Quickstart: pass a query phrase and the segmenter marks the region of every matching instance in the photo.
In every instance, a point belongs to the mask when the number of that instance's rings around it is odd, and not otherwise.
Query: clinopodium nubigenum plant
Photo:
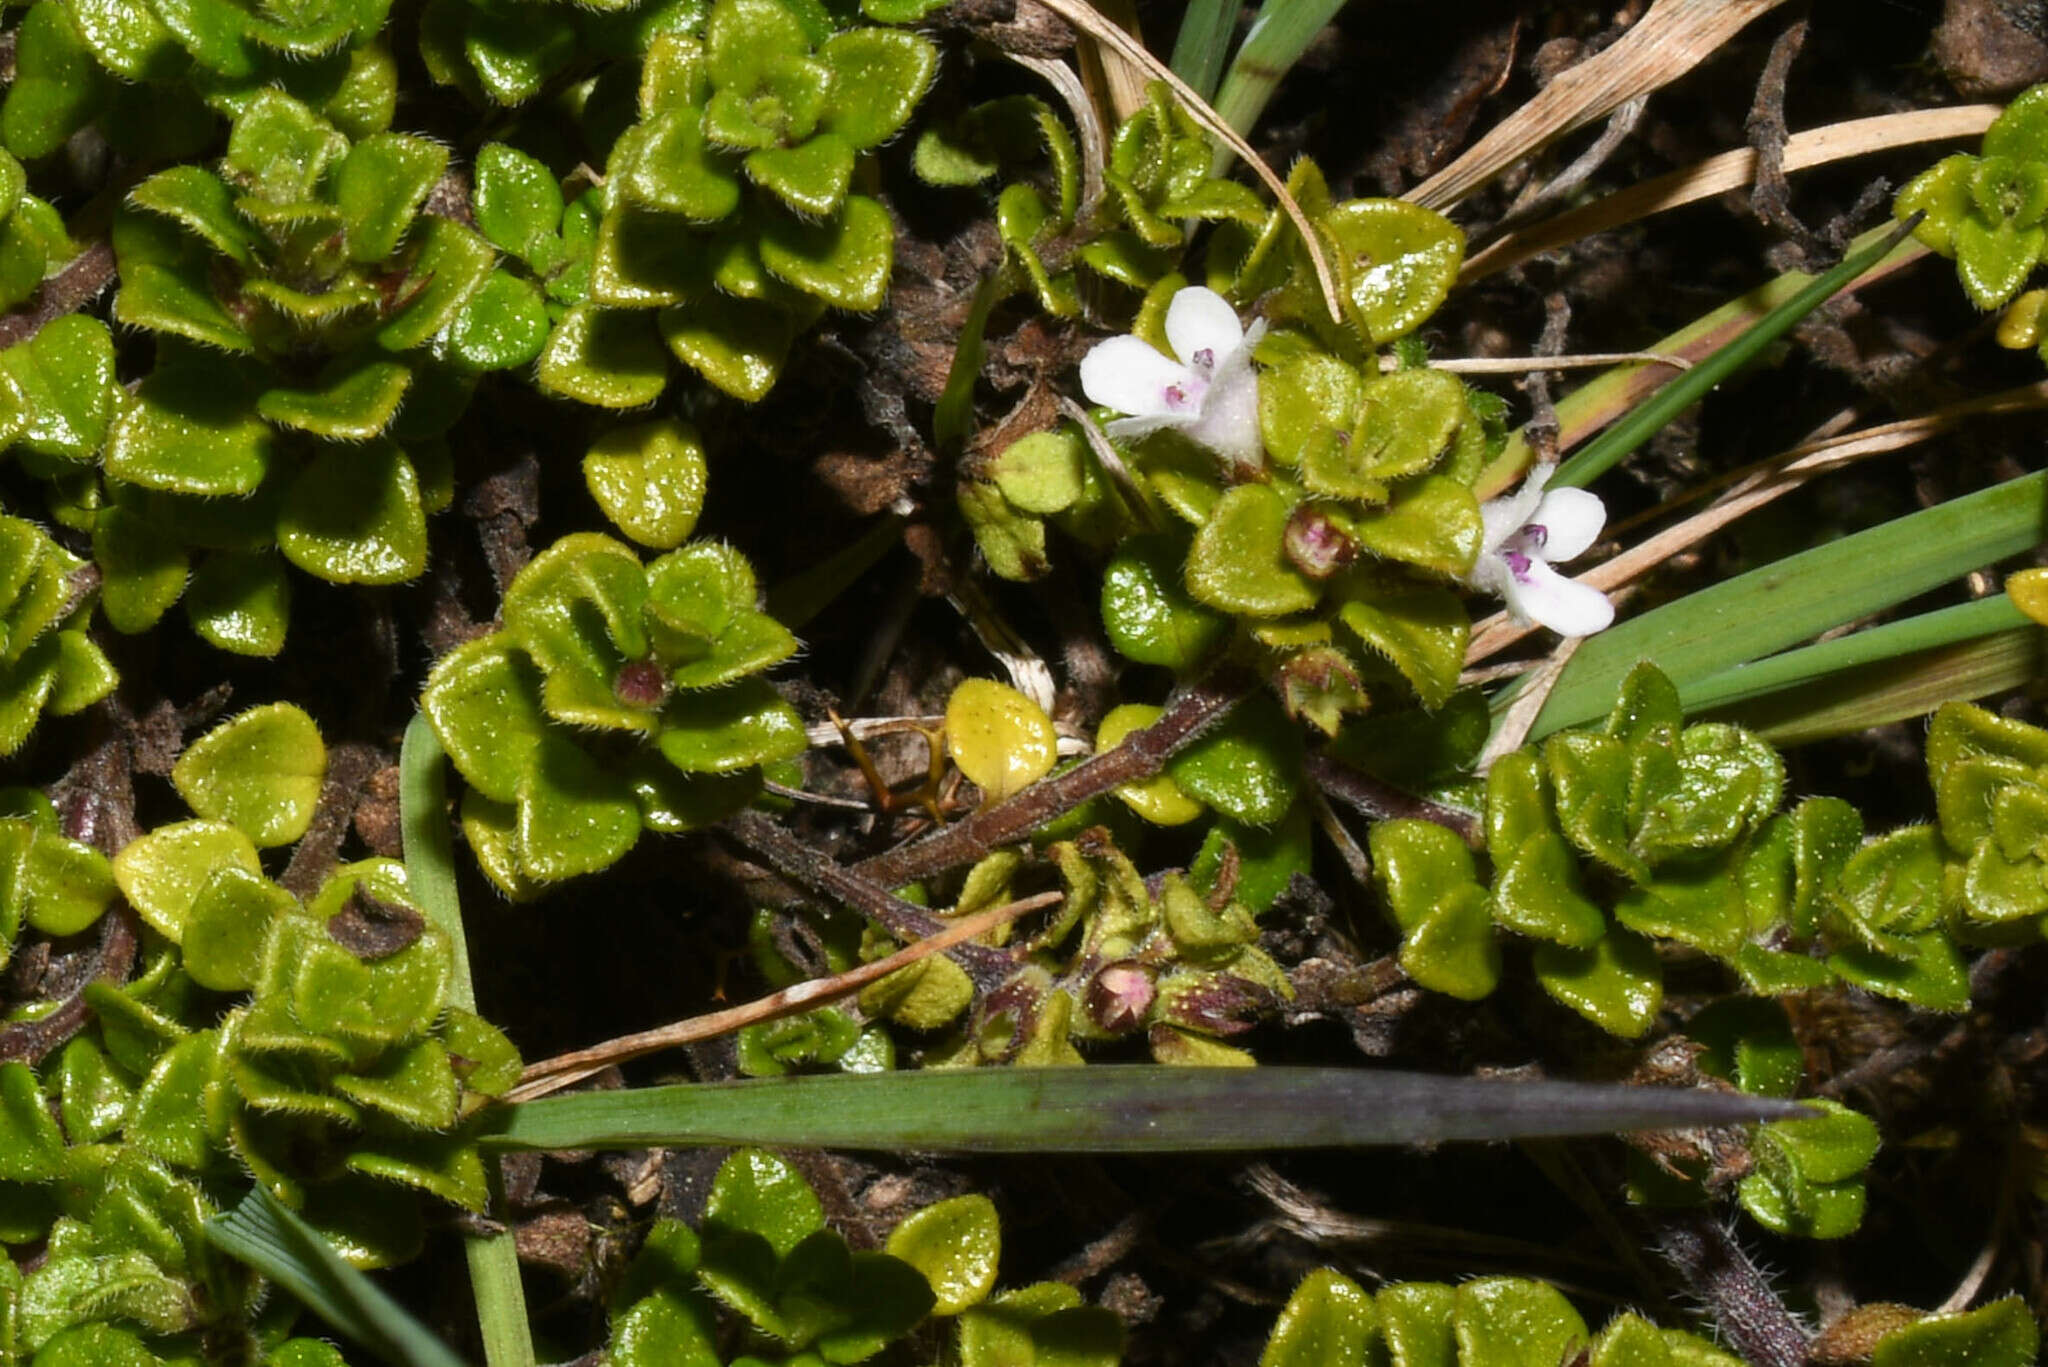
[[[678,833],[711,824],[745,805],[761,790],[761,766],[791,759],[807,745],[802,721],[758,674],[794,654],[798,643],[786,628],[758,608],[753,570],[737,551],[719,542],[694,541],[645,565],[629,547],[601,534],[575,534],[557,542],[522,570],[506,590],[502,630],[463,645],[436,665],[421,703],[469,787],[463,799],[463,827],[485,871],[507,896],[526,896],[544,884],[608,867],[634,845],[642,829]]]

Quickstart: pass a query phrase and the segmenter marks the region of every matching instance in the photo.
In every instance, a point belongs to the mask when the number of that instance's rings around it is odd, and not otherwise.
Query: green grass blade
[[[1688,713],[1733,705],[1818,681],[1834,674],[2027,626],[2029,619],[2003,594],[1922,614],[1729,669],[1680,688],[1680,695]]]
[[[1838,265],[1808,283],[1708,359],[1682,373],[1563,464],[1550,481],[1555,486],[1583,486],[1620,461],[1796,325],[1803,318],[1872,267],[1907,238],[1911,227],[1902,224],[1877,241],[1847,255]]]
[[[1566,1083],[1509,1083],[1362,1069],[1267,1067],[1253,1069],[1094,1066],[1047,1069],[1004,1068],[869,1075],[822,1075],[565,1095],[514,1105],[484,1139],[488,1145],[535,1150],[750,1144],[868,1150],[998,1153],[1171,1153],[1340,1147],[1591,1134],[1733,1123],[1799,1113],[1773,1100],[1723,1093]]]
[[[1924,714],[1951,700],[1969,700],[2027,685],[2048,671],[2048,636],[2031,621],[2024,626],[1847,669],[1768,696],[1725,707],[1709,714],[1712,719],[1739,723],[1781,747],[1809,743]]]
[[[1248,134],[1269,102],[1277,86],[1314,39],[1343,6],[1345,0],[1266,0],[1224,77],[1212,106],[1228,125],[1241,134]],[[1218,170],[1229,164],[1230,152],[1222,148],[1215,164]]]
[[[1241,0],[1189,0],[1183,15],[1169,63],[1172,70],[1206,100],[1215,95],[1242,6]]]
[[[409,889],[423,912],[450,936],[456,963],[450,989],[451,1002],[465,1009],[475,1010],[475,997],[457,891],[447,810],[445,753],[425,715],[416,713],[407,729],[401,748],[401,817]],[[534,1367],[536,1357],[529,1334],[526,1305],[513,1234],[509,1228],[495,1235],[466,1235],[465,1246],[481,1337],[489,1367]],[[499,1196],[494,1164],[491,1168],[493,1203]]]
[[[362,1273],[349,1264],[311,1228],[257,1184],[237,1207],[206,1222],[205,1233],[211,1242],[293,1294],[332,1327],[399,1367],[464,1367],[460,1358]]]
[[[2007,482],[1797,554],[1712,586],[1588,638],[1567,667],[1532,728],[1531,739],[1604,716],[1627,672],[1640,660],[1651,660],[1683,690],[1724,671],[1782,650],[1832,628],[1900,603],[1988,563],[2026,550],[2041,541],[2048,510],[2046,471]],[[1495,701],[1503,707],[1515,690],[1509,689]]]

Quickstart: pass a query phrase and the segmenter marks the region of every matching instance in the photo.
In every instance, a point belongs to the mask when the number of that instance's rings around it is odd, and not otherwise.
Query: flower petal
[[[1604,504],[1597,496],[1585,490],[1568,487],[1547,491],[1528,520],[1547,529],[1542,551],[1545,559],[1555,563],[1567,562],[1584,553],[1598,537],[1605,520]]]
[[[1124,413],[1161,417],[1173,412],[1165,391],[1172,385],[1188,386],[1193,379],[1187,368],[1165,356],[1136,336],[1125,335],[1110,338],[1092,348],[1081,361],[1080,376],[1083,391],[1093,403]]]
[[[1521,622],[1535,622],[1567,637],[1581,637],[1597,633],[1613,623],[1614,606],[1601,591],[1563,576],[1542,560],[1532,560],[1522,574],[1512,577],[1505,596],[1508,608]]]
[[[1527,523],[1544,498],[1544,485],[1556,469],[1554,463],[1539,463],[1531,468],[1522,485],[1515,494],[1491,500],[1482,505],[1481,512],[1484,530],[1483,552],[1493,552]]]
[[[1225,355],[1204,396],[1199,417],[1185,428],[1188,436],[1241,466],[1262,470],[1265,461],[1259,416],[1258,379],[1247,347]]]
[[[1133,443],[1165,427],[1187,427],[1194,419],[1186,414],[1136,416],[1111,420],[1103,424],[1104,431],[1113,440],[1127,444]]]
[[[1184,363],[1196,367],[1196,354],[1205,350],[1211,352],[1210,365],[1219,367],[1227,356],[1243,348],[1244,332],[1235,310],[1220,294],[1205,287],[1190,287],[1177,291],[1169,305],[1165,321],[1165,329],[1169,343]]]

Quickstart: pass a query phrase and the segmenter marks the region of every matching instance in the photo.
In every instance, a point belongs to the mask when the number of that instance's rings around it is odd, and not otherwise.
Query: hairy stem
[[[1151,726],[1127,736],[1120,744],[911,844],[854,864],[852,872],[880,888],[890,888],[983,858],[998,848],[1025,839],[1029,833],[1098,795],[1157,774],[1169,758],[1224,718],[1256,685],[1244,671],[1225,668],[1185,687],[1172,698],[1160,718]]]
[[[1305,773],[1324,793],[1374,821],[1402,818],[1426,820],[1450,829],[1475,849],[1484,846],[1478,820],[1473,814],[1410,794],[1321,753],[1311,753],[1305,761]]]
[[[1777,1298],[1762,1273],[1719,1220],[1701,1211],[1676,1211],[1661,1217],[1655,1228],[1655,1249],[1678,1274],[1685,1288],[1704,1303],[1725,1342],[1746,1361],[1759,1367],[1804,1367],[1808,1360],[1809,1336]]]

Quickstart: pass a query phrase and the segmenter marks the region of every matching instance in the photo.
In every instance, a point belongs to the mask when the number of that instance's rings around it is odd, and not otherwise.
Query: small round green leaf
[[[674,549],[690,536],[703,506],[707,475],[703,446],[694,428],[672,418],[609,431],[592,444],[582,463],[586,484],[599,507],[624,534],[641,545],[662,550]]]
[[[986,1196],[971,1194],[933,1204],[903,1220],[889,1236],[885,1251],[915,1267],[926,1278],[935,1298],[932,1313],[951,1317],[986,1299],[994,1288],[1000,1260],[1000,1222],[994,1205]]]
[[[1194,601],[1182,586],[1182,546],[1176,539],[1158,534],[1126,538],[1104,572],[1101,603],[1104,626],[1117,651],[1139,663],[1161,665],[1179,672],[1191,671],[1229,634],[1229,620]]]
[[[247,835],[231,825],[215,820],[194,820],[158,828],[129,843],[115,857],[112,871],[123,895],[146,922],[174,943],[182,942],[185,923],[196,898],[219,869],[231,866],[259,876],[262,872],[257,850]]]
[[[893,259],[894,227],[887,210],[877,201],[858,195],[848,197],[840,213],[832,220],[815,224],[792,218],[772,219],[759,243],[760,261],[777,279],[848,312],[880,309],[887,293]]]
[[[396,444],[381,441],[362,447],[332,447],[321,452],[294,481],[286,494],[278,523],[278,544],[285,557],[310,574],[337,583],[396,584],[415,578],[426,569],[426,520],[413,467]]]
[[[205,817],[227,821],[243,831],[259,848],[291,843],[304,834],[316,809],[326,769],[326,752],[317,728],[305,711],[287,702],[248,710],[190,744],[172,769],[172,782],[194,811]]]
[[[1329,242],[1344,300],[1374,343],[1386,343],[1413,331],[1438,309],[1455,281],[1463,259],[1464,234],[1444,216],[1423,207],[1392,199],[1361,199],[1338,204],[1317,222]]]
[[[988,802],[998,802],[1019,792],[1050,773],[1057,759],[1056,736],[1052,723],[1040,706],[1013,687],[992,680],[971,678],[956,686],[948,700],[946,711],[946,747],[963,774],[982,789]]]

